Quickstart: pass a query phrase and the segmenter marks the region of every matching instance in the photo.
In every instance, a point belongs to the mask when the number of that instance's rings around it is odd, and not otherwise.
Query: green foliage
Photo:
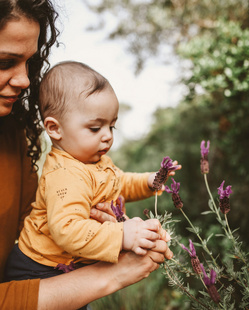
[[[88,0],[84,0],[90,9],[99,14],[99,24],[88,28],[91,29],[103,29],[103,24],[108,21],[108,17],[111,15],[115,16],[116,24],[109,33],[109,39],[121,39],[125,41],[130,52],[136,59],[136,72],[142,70],[144,65],[148,58],[154,57],[158,57],[165,46],[177,47],[179,43],[189,41],[196,35],[208,32],[213,32],[216,21],[221,18],[228,20],[240,21],[243,28],[248,28],[249,24],[248,11],[248,0],[222,0],[218,1],[208,0],[203,1],[189,0],[176,1],[168,0],[151,0],[147,1],[125,0],[101,0],[96,4]],[[163,62],[167,61],[164,57]]]
[[[204,175],[205,184],[210,197],[209,207],[210,211],[204,213],[205,218],[214,215],[222,230],[223,234],[216,235],[212,232],[205,240],[202,236],[207,236],[199,227],[195,225],[182,209],[179,210],[186,219],[190,227],[185,228],[192,233],[191,239],[195,240],[195,249],[190,245],[188,252],[186,243],[182,241],[184,239],[178,235],[172,234],[172,227],[175,232],[175,221],[169,221],[169,215],[165,211],[165,215],[157,217],[170,233],[173,237],[173,242],[171,248],[175,254],[173,259],[164,263],[165,276],[168,280],[169,285],[177,289],[187,296],[191,301],[191,309],[222,309],[226,310],[239,309],[247,309],[249,305],[249,267],[248,254],[244,252],[239,236],[235,236],[235,230],[231,231],[228,221],[227,214],[222,214],[215,202],[211,193],[207,180],[207,175]],[[215,272],[216,282],[205,282],[205,276],[197,271],[196,265],[200,266],[200,261],[210,272]],[[211,238],[221,237],[228,243],[226,249],[222,250],[221,243],[216,240],[214,247],[215,251],[213,251],[210,242]],[[187,259],[182,259],[183,254],[174,247],[176,244],[179,249],[183,248],[180,243],[184,244],[184,249],[187,253]],[[215,292],[210,295],[210,288]],[[219,247],[217,253],[217,245],[219,242]],[[220,203],[224,199],[220,197]],[[151,219],[155,217],[150,214]],[[229,202],[229,198],[225,203]]]

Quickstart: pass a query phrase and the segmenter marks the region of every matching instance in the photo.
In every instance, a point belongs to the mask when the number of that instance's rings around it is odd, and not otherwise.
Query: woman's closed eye
[[[0,70],[6,70],[12,67],[15,63],[16,62],[12,59],[10,60],[0,60]]]

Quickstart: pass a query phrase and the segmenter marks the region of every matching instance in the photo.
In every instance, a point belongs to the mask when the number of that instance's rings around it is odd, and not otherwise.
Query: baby
[[[113,131],[118,118],[119,102],[109,82],[101,75],[86,65],[81,63],[69,61],[54,66],[44,77],[41,83],[39,100],[40,109],[45,128],[52,141],[52,148],[46,159],[40,180],[35,202],[31,214],[27,217],[17,245],[13,250],[9,260],[8,271],[8,280],[38,277],[49,277],[55,275],[59,271],[54,267],[67,266],[67,271],[74,268],[78,263],[89,264],[100,260],[113,263],[117,262],[121,250],[130,250],[139,255],[145,255],[148,250],[153,248],[157,239],[161,238],[166,241],[166,232],[159,233],[160,225],[157,219],[144,221],[138,218],[129,219],[124,222],[108,222],[100,223],[90,217],[91,208],[101,202],[116,202],[121,194],[127,202],[144,199],[154,195],[152,188],[155,173],[125,173],[114,165],[110,157],[106,155],[113,143]]]

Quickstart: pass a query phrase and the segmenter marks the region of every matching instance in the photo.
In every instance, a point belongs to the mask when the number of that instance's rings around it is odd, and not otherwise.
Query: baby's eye
[[[110,126],[110,130],[112,131],[117,128],[114,126]]]
[[[93,132],[98,132],[100,129],[100,127],[92,127],[89,129]]]

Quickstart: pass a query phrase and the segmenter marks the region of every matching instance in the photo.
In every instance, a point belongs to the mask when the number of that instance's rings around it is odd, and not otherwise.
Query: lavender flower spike
[[[216,274],[216,273],[212,268],[210,271],[210,278],[208,277],[202,264],[200,264],[201,269],[203,273],[203,280],[206,286],[207,286],[207,290],[211,298],[215,303],[219,303],[220,299],[220,297],[217,290],[215,286]]]
[[[212,285],[213,284],[215,284],[216,274],[216,273],[212,268],[210,271],[210,279],[207,275],[204,268],[203,264],[200,264],[203,274],[204,278],[203,276],[203,280],[206,286],[208,287]]]
[[[161,168],[167,169],[169,171],[173,171],[177,170],[178,166],[179,165],[174,166],[173,163],[172,159],[168,156],[166,157],[164,157],[161,163]]]
[[[196,254],[196,252],[195,248],[191,239],[189,241],[189,249],[182,244],[181,245],[181,246],[184,250],[188,252],[191,258],[191,262],[193,269],[197,275],[202,273],[202,271],[200,267],[200,262]]]
[[[165,157],[164,157],[161,163],[161,167],[157,173],[153,182],[153,189],[157,191],[160,190],[161,190],[162,186],[167,180],[169,172],[177,170],[179,166],[178,165],[174,166],[172,161],[169,156]]]
[[[181,245],[181,246],[184,250],[188,252],[191,258],[196,257],[196,252],[195,248],[191,239],[189,239],[189,245],[190,249],[189,249],[182,244]]]
[[[230,210],[230,204],[229,197],[231,193],[232,195],[231,185],[228,186],[224,189],[223,189],[225,181],[223,181],[218,189],[218,193],[220,197],[219,196],[220,201],[219,204],[220,210],[223,214],[227,214]]]
[[[165,191],[168,193],[173,193],[178,194],[179,192],[180,186],[180,182],[176,182],[173,178],[171,178],[173,183],[171,185],[172,190],[170,190],[170,189],[166,184],[165,188]]]
[[[114,214],[115,215],[118,222],[123,222],[125,221],[124,212],[122,210],[123,206],[122,201],[119,197],[119,204],[115,205],[117,206],[115,207],[112,200],[111,203],[111,208]]]
[[[167,186],[165,186],[165,191],[168,193],[172,193],[172,198],[174,205],[177,209],[181,209],[183,207],[183,203],[179,195],[180,183],[175,181],[173,178],[171,178],[173,183],[171,185],[172,190]]]
[[[69,265],[64,264],[60,263],[53,269],[57,269],[63,271],[65,273],[67,273],[76,269],[76,266],[74,262],[72,260]]]
[[[200,147],[201,149],[201,166],[200,164],[201,169],[201,173],[204,174],[208,174],[209,172],[209,167],[208,156],[210,144],[210,141],[207,141],[207,147],[205,147],[205,142],[204,139],[201,143]]]
[[[200,147],[201,149],[201,154],[202,158],[206,158],[207,160],[207,156],[209,152],[210,142],[211,141],[207,141],[207,147],[205,147],[206,142],[204,141],[206,140],[202,140]]]

